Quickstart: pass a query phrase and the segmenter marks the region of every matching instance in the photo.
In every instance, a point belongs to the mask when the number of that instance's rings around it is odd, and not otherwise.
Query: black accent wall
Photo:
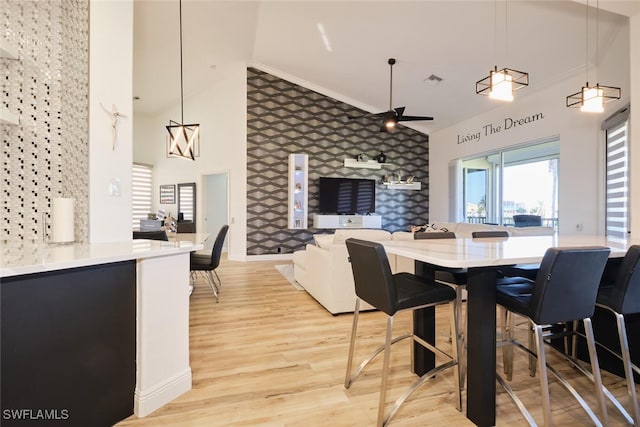
[[[366,113],[362,110],[256,69],[248,68],[247,84],[247,255],[287,253],[302,249],[311,240],[313,234],[328,231],[313,228],[312,214],[318,211],[318,178],[322,176],[376,179],[380,184],[383,176],[400,172],[403,178],[412,175],[423,184],[421,190],[390,190],[381,184],[376,185],[376,213],[382,215],[382,228],[389,231],[409,230],[410,225],[428,222],[428,135],[402,126],[393,134],[380,132],[380,121],[369,118],[349,120],[348,116],[359,116]],[[287,230],[288,174],[288,157],[290,153],[309,154],[309,230]],[[344,158],[355,158],[362,152],[372,159],[381,151],[385,152],[388,164],[379,170],[350,168],[344,166]]]

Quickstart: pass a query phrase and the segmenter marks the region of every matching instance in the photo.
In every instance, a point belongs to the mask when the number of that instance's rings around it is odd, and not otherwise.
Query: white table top
[[[199,244],[203,244],[209,237],[209,233],[186,233],[168,232],[167,235],[170,241],[187,241]]]
[[[623,257],[631,243],[640,243],[640,241],[633,242],[629,241],[609,240],[605,236],[585,235],[555,236],[521,236],[505,238],[492,238],[474,239],[470,238],[458,239],[398,240],[381,242],[384,246],[387,253],[406,257],[444,267],[459,268],[481,267],[510,264],[539,263],[548,247],[606,246],[612,249],[610,257]]]
[[[122,242],[87,244],[76,243],[70,244],[46,244],[41,242],[33,243],[27,242],[3,243],[0,249],[0,277],[6,277],[94,265],[138,259],[150,258],[185,253],[202,249],[202,244],[195,243],[188,241],[177,241],[171,242],[147,240],[142,239]]]

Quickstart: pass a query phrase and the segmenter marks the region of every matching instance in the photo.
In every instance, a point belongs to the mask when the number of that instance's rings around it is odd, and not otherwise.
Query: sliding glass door
[[[557,140],[491,153],[463,160],[462,164],[463,176],[463,203],[466,221],[473,223],[490,223],[504,225],[514,225],[514,216],[523,214],[539,217],[540,224],[557,228],[558,208],[558,171],[559,145]]]

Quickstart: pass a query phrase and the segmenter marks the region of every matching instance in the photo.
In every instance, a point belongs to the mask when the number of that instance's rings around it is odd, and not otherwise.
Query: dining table
[[[467,374],[466,417],[478,426],[494,426],[496,414],[496,282],[500,266],[520,264],[539,264],[548,248],[555,247],[578,247],[603,246],[611,248],[609,259],[624,257],[629,246],[640,241],[616,240],[597,235],[555,235],[549,236],[522,236],[503,238],[468,238],[388,241],[382,242],[387,253],[412,259],[425,264],[427,275],[439,267],[467,269],[467,330],[466,334],[467,350],[466,354]],[[414,333],[432,342],[435,338],[435,323],[433,308],[415,311],[413,319]],[[427,372],[434,366],[435,360],[431,352],[419,346],[414,346],[413,367],[415,373],[420,376]]]
[[[179,242],[180,241],[186,241],[198,244],[205,244],[209,237],[209,233],[205,233],[197,232],[193,233],[175,232],[168,232],[167,234],[169,241]]]

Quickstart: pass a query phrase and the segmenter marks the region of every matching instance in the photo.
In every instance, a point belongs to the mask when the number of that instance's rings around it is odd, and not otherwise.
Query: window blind
[[[134,230],[140,230],[140,219],[146,219],[152,208],[153,182],[152,176],[153,172],[152,166],[134,163],[133,166],[132,189],[132,205],[133,221],[132,225]]]
[[[606,236],[614,238],[626,238],[628,233],[629,221],[628,213],[629,205],[629,162],[628,139],[628,119],[624,121],[613,123],[609,127],[605,129],[606,149]]]

